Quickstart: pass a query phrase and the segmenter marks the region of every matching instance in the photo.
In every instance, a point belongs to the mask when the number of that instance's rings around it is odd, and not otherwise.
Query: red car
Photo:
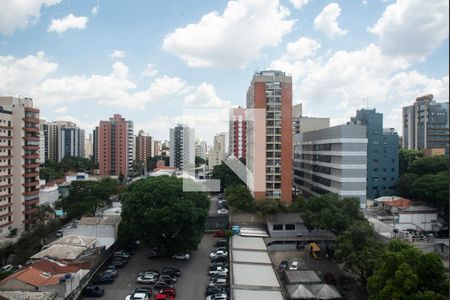
[[[159,299],[164,300],[172,300],[175,298],[176,294],[175,289],[173,288],[164,288],[155,294],[155,300]]]
[[[225,231],[223,230],[219,230],[215,232],[213,236],[214,237],[225,237],[226,235],[225,236]]]

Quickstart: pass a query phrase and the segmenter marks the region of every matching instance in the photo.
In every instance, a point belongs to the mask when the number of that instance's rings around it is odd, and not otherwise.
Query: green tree
[[[364,219],[364,218],[360,210],[360,202],[358,198],[352,198],[346,197],[342,198],[335,194],[330,193],[314,197],[305,202],[302,215],[305,225],[309,229],[323,229],[328,230],[338,235],[347,229],[353,222]]]
[[[69,194],[69,196],[56,203],[56,205],[64,210],[67,214],[68,218],[78,218],[84,215],[93,216],[99,207],[111,204],[111,197],[120,193],[120,186],[117,181],[110,178],[107,178],[100,181],[76,181],[72,182]]]
[[[343,262],[345,270],[358,276],[362,287],[366,291],[368,278],[373,274],[375,268],[379,262],[379,258],[382,252],[382,244],[375,239],[373,229],[365,219],[364,221],[358,221],[354,223],[338,237],[335,255],[338,260]]]
[[[143,162],[139,160],[134,160],[131,166],[131,170],[130,174],[131,178],[135,178],[141,176],[143,176],[145,173],[145,167]]]
[[[414,181],[418,178],[418,175],[413,173],[404,173],[399,179],[397,186],[399,193],[404,197],[408,198],[412,198],[412,190],[414,185]]]
[[[233,185],[228,186],[225,190],[225,198],[227,201],[228,205],[237,210],[244,212],[254,212],[255,208],[255,201],[251,194],[247,188],[247,187],[241,184]]]
[[[197,156],[195,156],[195,167],[200,167],[201,165],[206,164],[206,160],[201,157]]]
[[[213,168],[211,176],[212,179],[216,179],[220,180],[221,190],[225,190],[228,186],[235,185],[239,185],[243,183],[239,177],[223,162],[219,165],[217,165]],[[242,159],[241,162],[243,162]]]
[[[421,158],[414,161],[412,163],[406,172],[416,174],[420,176],[427,174],[435,174],[441,171],[448,171],[448,157],[442,155],[438,156],[427,157]]]
[[[368,281],[369,295],[369,300],[400,299],[411,299],[415,300],[430,299],[436,300],[441,299],[448,299],[448,281],[445,273],[445,269],[439,257],[433,253],[429,253],[425,254],[420,250],[401,241],[397,240],[391,241],[381,257],[381,261]]]
[[[423,157],[423,153],[419,150],[412,149],[400,148],[399,153],[399,175],[401,176],[406,173],[409,168],[414,161],[418,159]]]
[[[162,176],[142,179],[132,183],[128,188],[127,192],[122,195],[122,219],[119,230],[119,238],[122,243],[139,240],[147,247],[157,247],[167,255],[171,255],[178,252],[190,251],[197,249],[203,235],[205,221],[209,210],[209,201],[207,195],[201,192],[183,192],[182,179],[174,177]]]
[[[260,200],[256,200],[254,205],[257,212],[263,216],[267,216],[266,215],[278,213],[280,210],[280,203],[279,199],[267,198],[265,198]]]

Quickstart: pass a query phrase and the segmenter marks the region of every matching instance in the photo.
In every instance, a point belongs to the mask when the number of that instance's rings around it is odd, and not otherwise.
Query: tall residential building
[[[39,110],[33,107],[33,102],[31,98],[0,97],[0,127],[1,131],[0,136],[0,236],[4,236],[8,234],[10,229],[16,228],[20,230],[26,229],[35,221],[35,217],[38,211],[39,199],[39,148],[40,144],[39,131]]]
[[[445,149],[445,153],[448,154],[449,144],[449,106],[448,102],[438,103],[433,100],[433,95],[431,94],[416,98],[416,102],[412,106],[403,107],[403,147],[409,149],[420,149],[441,148]]]
[[[241,159],[246,157],[246,135],[247,127],[246,116],[246,112],[245,108],[240,107],[236,108],[230,108],[229,125],[229,155],[233,154],[237,158]]]
[[[160,156],[161,154],[161,141],[155,140],[154,140],[153,144],[153,148],[152,153],[154,156]]]
[[[178,125],[174,128],[170,129],[170,167],[174,167],[178,171],[188,171],[192,170],[195,166],[195,148],[194,133],[194,129],[190,128],[186,125]]]
[[[248,176],[247,181],[252,187],[252,194],[257,200],[265,197],[272,198],[278,198],[284,203],[292,203],[292,78],[281,71],[264,71],[255,73],[247,94],[247,138],[246,161],[247,166],[253,176]]]
[[[214,136],[214,142],[213,147],[208,153],[208,165],[209,169],[213,169],[216,165],[220,165],[225,158],[225,148],[226,134],[224,133],[219,133]]]
[[[399,141],[399,135],[392,129],[383,129],[383,114],[377,113],[375,109],[363,109],[357,110],[356,117],[351,118],[350,123],[354,125],[362,125],[366,126],[366,136],[368,140],[367,149],[367,198],[372,200],[383,196],[391,196],[396,194],[396,186],[399,175],[399,153],[398,149]]]
[[[47,124],[47,140],[48,146],[47,144],[48,152],[48,157],[45,158],[52,161],[58,161],[58,149],[59,149],[58,145],[59,145],[58,141],[59,131],[60,125],[56,122],[50,122],[48,123]]]
[[[92,159],[95,165],[98,165],[99,149],[99,143],[98,136],[99,128],[100,127],[96,126],[92,133],[93,143],[93,150]]]
[[[205,141],[198,139],[197,139],[195,143],[195,155],[196,157],[200,157],[205,160],[207,159],[207,145],[206,141]]]
[[[91,133],[89,133],[88,137],[85,141],[85,149],[84,153],[85,155],[84,157],[88,159],[91,159],[93,155],[93,134]]]
[[[135,160],[143,162],[145,166],[147,163],[148,158],[153,157],[152,153],[152,149],[153,141],[152,137],[147,134],[142,130],[141,129],[135,139],[135,149],[136,153],[135,154]]]
[[[118,176],[122,175],[127,177],[133,161],[133,122],[128,120],[128,121],[119,114],[114,114],[114,116],[107,121],[100,121],[98,129],[98,150],[99,172],[100,176],[108,176],[106,175]]]
[[[39,152],[40,158],[39,160],[40,164],[44,164],[47,159],[48,161],[48,125],[46,121],[42,119],[40,119],[39,127],[40,129],[39,131],[40,137]]]
[[[57,121],[58,127],[58,136],[57,140],[58,146],[58,161],[60,161],[66,156],[81,157],[85,157],[85,134],[83,129],[80,129],[74,122]]]
[[[366,207],[366,187],[367,165],[367,148],[366,127],[359,125],[342,125],[303,133],[295,135],[294,152],[294,186],[303,192],[304,196],[311,196],[329,193],[335,193],[341,196],[350,197],[358,197],[362,208]]]

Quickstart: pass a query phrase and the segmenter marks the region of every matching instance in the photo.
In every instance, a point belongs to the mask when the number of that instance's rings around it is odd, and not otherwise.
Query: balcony
[[[13,205],[13,203],[5,203],[7,204],[0,205],[0,209],[1,208],[9,207]]]
[[[39,109],[30,107],[26,107],[24,108],[25,112],[30,112],[39,113]]]
[[[25,168],[38,168],[40,165],[37,163],[33,163],[31,164],[27,164],[21,165]],[[0,177],[1,179],[1,175]]]
[[[23,183],[22,186],[27,187],[35,186],[39,185],[39,180],[34,180],[36,181],[27,182]]]
[[[39,146],[32,145],[34,146],[23,146],[23,149],[26,150],[39,150]]]
[[[23,174],[23,177],[27,178],[32,177],[38,177],[39,175],[39,173],[38,172],[35,172],[31,173],[27,173]]]
[[[40,140],[39,136],[26,136],[22,138],[26,141],[38,141]]]
[[[0,126],[0,129],[12,130],[14,128],[11,126]]]
[[[0,139],[13,139],[13,137],[11,136],[0,135]]]
[[[33,215],[38,213],[38,207],[33,208],[27,209],[23,211],[23,214],[28,215]],[[26,220],[23,222],[29,222],[32,220]]]
[[[27,117],[21,119],[27,123],[30,123],[39,124],[39,119]]]
[[[31,191],[23,192],[22,195],[27,196],[37,195],[39,194],[39,190],[33,190],[35,191]]]
[[[0,188],[8,188],[14,186],[10,183],[0,183]]]
[[[7,178],[9,178],[13,176],[12,174],[5,174],[1,175],[0,173],[0,179]]]
[[[7,222],[9,223],[1,224],[0,223],[0,228],[8,226],[12,224],[14,222]]]
[[[39,203],[39,198],[35,198],[35,199],[27,201],[22,202],[23,205],[38,205]]]
[[[6,194],[0,194],[0,199],[8,198],[8,197],[12,196],[12,193],[8,193]]]
[[[1,211],[0,213],[0,219],[6,217],[10,216],[14,213],[11,212],[7,212],[4,214],[3,215]]]
[[[22,156],[22,158],[29,159],[39,159],[39,154],[26,154]]]
[[[37,127],[29,127],[26,125],[23,129],[25,130],[23,131],[30,132],[39,132],[39,128]]]

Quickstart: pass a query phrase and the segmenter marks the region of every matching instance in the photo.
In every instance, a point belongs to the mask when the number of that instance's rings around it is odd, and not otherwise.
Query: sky
[[[0,0],[0,95],[13,95],[32,98],[45,120],[70,120],[88,131],[117,112],[134,123],[135,132],[142,129],[157,139],[169,139],[169,128],[179,123],[188,124],[196,129],[196,137],[211,143],[214,134],[228,130],[227,108],[234,106],[245,106],[247,90],[255,71],[275,69],[284,71],[293,78],[293,104],[303,103],[303,115],[314,117],[330,117],[332,125],[344,124],[361,108],[375,108],[384,115],[384,127],[394,127],[401,135],[401,108],[412,103],[417,96],[432,93],[438,102],[449,101],[449,0],[357,0],[335,1],[307,0],[191,0],[187,1],[175,0]]]

